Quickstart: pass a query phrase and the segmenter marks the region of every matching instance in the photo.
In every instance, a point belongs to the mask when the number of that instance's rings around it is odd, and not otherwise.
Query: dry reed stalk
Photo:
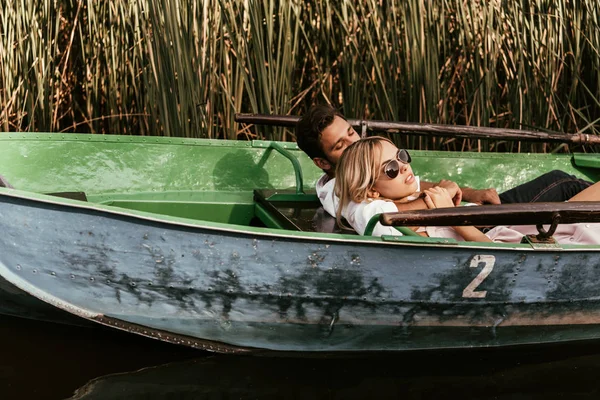
[[[293,133],[283,129],[239,128],[232,118],[235,112],[299,114],[314,102],[331,102],[350,117],[518,128],[522,127],[597,134],[600,121],[600,5],[595,1],[543,0],[509,2],[474,0],[391,0],[332,1],[180,0],[99,1],[85,0],[38,0],[7,3],[0,11],[0,125],[4,131],[77,131],[217,138],[258,137],[293,140]],[[510,143],[427,140],[408,137],[402,139],[404,146],[428,148],[540,151],[563,150],[539,146]]]

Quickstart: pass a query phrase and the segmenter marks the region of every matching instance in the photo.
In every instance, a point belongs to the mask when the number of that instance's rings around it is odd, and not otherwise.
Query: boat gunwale
[[[154,137],[145,136],[121,135],[108,135],[77,133],[55,133],[45,132],[43,133],[4,133],[0,134],[0,141],[13,141],[17,140],[28,141],[43,141],[97,143],[145,144],[154,145],[179,145],[237,147],[246,148],[253,147],[253,141],[237,141],[217,139],[197,138],[167,137],[158,136]],[[296,148],[298,147],[293,143]]]
[[[28,192],[15,189],[0,188],[0,196],[3,196],[48,204],[93,211],[110,215],[115,215],[157,223],[195,229],[204,229],[213,231],[256,236],[272,238],[308,241],[354,243],[369,245],[423,247],[434,248],[487,249],[503,251],[558,252],[591,252],[600,250],[600,245],[563,245],[559,247],[539,248],[534,248],[527,244],[505,243],[453,242],[446,243],[436,240],[428,241],[426,237],[421,241],[415,241],[413,236],[403,242],[402,237],[393,236],[391,241],[385,237],[380,237],[314,232],[293,231],[259,227],[255,227],[178,217],[110,206],[102,204],[91,203],[32,192]]]
[[[295,142],[287,142],[263,140],[256,140],[246,141],[200,138],[165,137],[161,136],[154,137],[142,136],[89,134],[83,133],[52,133],[48,132],[40,133],[12,133],[0,132],[0,141],[12,141],[16,140],[31,141],[44,141],[94,143],[144,144],[151,145],[181,145],[249,148],[260,150],[267,150],[271,142],[280,144],[287,150],[297,151],[300,155],[304,155]],[[542,153],[476,152],[464,152],[433,150],[413,150],[416,156],[423,154],[429,154],[434,156],[443,155],[448,158],[458,158],[477,159],[488,158],[492,159],[503,158],[535,158],[546,159],[550,157],[557,158],[571,158],[580,156],[589,157],[590,153],[560,153],[556,154]]]

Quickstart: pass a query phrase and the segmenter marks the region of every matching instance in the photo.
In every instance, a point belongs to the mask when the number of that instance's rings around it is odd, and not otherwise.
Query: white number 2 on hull
[[[463,298],[485,298],[488,291],[474,291],[487,277],[492,271],[494,267],[495,261],[495,256],[491,255],[475,255],[471,261],[470,266],[472,268],[477,268],[480,263],[484,263],[484,267],[474,279],[470,283],[463,291]]]

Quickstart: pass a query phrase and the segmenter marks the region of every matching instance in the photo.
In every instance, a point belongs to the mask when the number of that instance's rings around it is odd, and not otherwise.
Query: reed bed
[[[108,2],[88,0],[27,0],[7,3],[0,10],[0,124],[3,131],[83,132],[221,138],[258,138],[293,140],[293,132],[282,129],[238,126],[232,118],[236,112],[289,114],[299,115],[315,102],[330,102],[350,117],[432,123],[521,128],[598,134],[600,129],[600,3],[595,1],[549,0],[518,1],[446,0],[275,1],[235,0],[115,0]],[[541,145],[522,147],[517,143],[506,143],[405,137],[405,146],[425,148],[556,151],[565,149]]]

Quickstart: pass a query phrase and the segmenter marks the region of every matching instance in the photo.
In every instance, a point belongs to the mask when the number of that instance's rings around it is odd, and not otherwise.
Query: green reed
[[[26,0],[6,4],[0,11],[0,124],[3,131],[57,131],[224,138],[263,138],[293,140],[293,132],[283,129],[238,126],[233,119],[236,112],[291,114],[299,115],[315,102],[331,102],[348,116],[415,122],[540,129],[598,134],[600,126],[600,6],[596,1],[548,0],[521,1],[443,0],[278,1],[234,0],[116,0],[109,2],[86,0]],[[552,151],[557,148],[511,143],[406,137],[401,139],[407,146],[425,148]]]

